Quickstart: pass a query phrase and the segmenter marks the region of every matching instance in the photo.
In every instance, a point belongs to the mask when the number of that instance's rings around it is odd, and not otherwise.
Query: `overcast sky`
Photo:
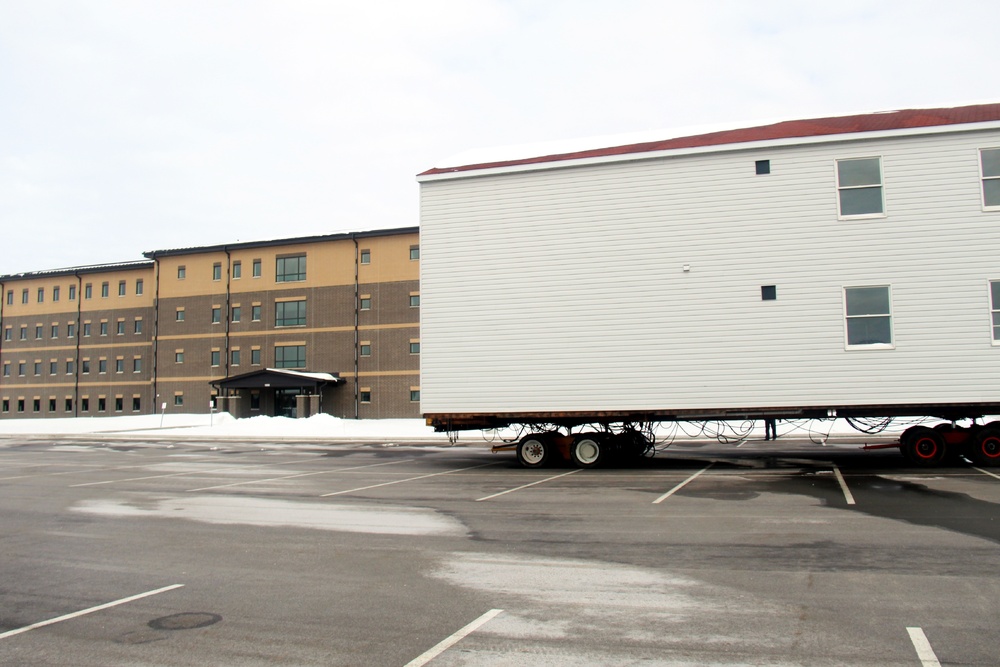
[[[1000,100],[999,2],[992,0],[915,1],[509,0],[304,1],[0,0],[0,274],[140,259],[142,251],[419,224],[417,174],[469,149],[718,123],[737,123]]]

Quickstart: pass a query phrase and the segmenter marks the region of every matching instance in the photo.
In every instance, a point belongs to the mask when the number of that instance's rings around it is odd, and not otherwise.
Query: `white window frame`
[[[892,300],[892,284],[885,284],[858,284],[846,285],[842,287],[844,333],[844,340],[845,350],[879,350],[896,349],[896,340],[894,328]],[[888,292],[889,313],[885,314],[855,315],[850,318],[871,317],[889,317],[889,329],[890,343],[849,344],[847,304],[847,294],[849,289],[870,289],[872,288],[885,288]]]
[[[987,205],[986,198],[986,190],[985,186],[987,180],[995,180],[1000,182],[1000,174],[993,176],[986,176],[983,171],[983,151],[996,151],[1000,152],[1000,147],[987,147],[978,149],[978,162],[980,173],[981,201],[983,211],[1000,211],[1000,204],[994,205]]]
[[[987,283],[988,297],[990,308],[990,328],[992,345],[1000,348],[1000,280],[989,280]],[[998,298],[994,300],[993,289],[994,284],[997,286]]]
[[[836,193],[838,220],[853,220],[876,219],[888,217],[885,198],[885,178],[883,160],[882,155],[868,155],[835,159],[834,172],[837,189]],[[850,214],[843,214],[841,204],[841,193],[846,190],[870,188],[875,185],[841,186],[840,181],[840,163],[857,160],[871,160],[878,159],[880,181],[878,185],[880,193],[882,211],[878,213]]]

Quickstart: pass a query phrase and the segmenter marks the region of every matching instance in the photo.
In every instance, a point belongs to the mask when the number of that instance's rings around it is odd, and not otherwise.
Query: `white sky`
[[[700,0],[363,0],[347,1],[246,0],[0,0],[0,274],[137,259],[147,250],[419,224],[417,174],[469,149],[699,125],[998,101],[1000,3],[993,0],[734,1]]]

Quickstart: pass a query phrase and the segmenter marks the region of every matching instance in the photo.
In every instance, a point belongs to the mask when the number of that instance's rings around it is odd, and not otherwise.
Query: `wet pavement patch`
[[[162,617],[149,621],[147,625],[151,628],[158,630],[166,630],[170,631],[195,629],[210,626],[222,620],[222,616],[216,614],[204,612],[186,612]]]

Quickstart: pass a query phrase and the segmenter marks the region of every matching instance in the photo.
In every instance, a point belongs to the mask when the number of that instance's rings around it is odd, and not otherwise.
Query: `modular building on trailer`
[[[524,441],[541,444],[522,463],[541,464],[559,442],[580,465],[596,464],[605,454],[637,441],[635,424],[659,421],[751,418],[936,416],[953,422],[1000,412],[1000,103],[793,121],[626,144],[610,142],[579,149],[533,149],[453,160],[418,175],[421,193],[421,410],[440,431],[524,424],[537,427]],[[948,448],[967,448],[984,463],[1000,461],[998,430],[974,423],[951,432],[915,427],[902,436],[903,450],[917,463],[937,463]],[[598,423],[597,433],[558,437],[549,430]]]

